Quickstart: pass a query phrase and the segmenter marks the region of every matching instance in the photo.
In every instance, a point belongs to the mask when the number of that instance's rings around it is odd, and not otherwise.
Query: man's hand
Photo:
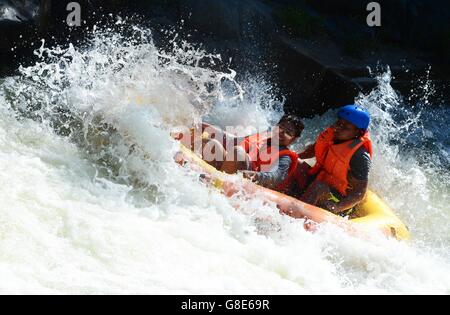
[[[341,211],[338,203],[331,201],[330,202],[329,200],[322,203],[322,208],[323,208],[335,214],[337,214]]]
[[[303,152],[301,152],[298,154],[299,158],[304,159],[309,159],[315,157],[315,144],[311,144],[307,146]]]
[[[171,132],[170,135],[174,140],[178,140],[178,141],[182,139],[183,137],[183,133],[179,132]]]
[[[177,152],[174,157],[175,162],[181,165],[183,165],[187,162],[186,161],[183,154],[181,153],[183,152]]]
[[[170,132],[170,136],[175,140],[179,141],[192,150],[195,146],[193,145],[197,144],[201,149],[202,145],[201,147],[202,136],[201,129],[200,129],[193,128],[188,131],[182,132]]]
[[[242,171],[243,177],[252,181],[255,181],[256,180],[256,176],[257,172],[251,171]]]

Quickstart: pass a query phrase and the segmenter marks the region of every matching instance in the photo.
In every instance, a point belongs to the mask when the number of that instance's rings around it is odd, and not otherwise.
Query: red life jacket
[[[334,142],[334,132],[332,128],[329,128],[319,135],[315,145],[316,164],[310,171],[310,175],[318,174],[316,179],[332,187],[345,197],[349,188],[348,177],[348,173],[350,169],[350,163],[351,159],[357,150],[363,146],[364,146],[372,159],[372,143],[368,132],[359,138],[336,144]]]
[[[257,172],[264,171],[269,171],[282,156],[289,156],[292,161],[285,180],[276,187],[276,191],[287,191],[294,179],[297,180],[297,176],[300,180],[300,177],[296,175],[298,171],[299,161],[298,155],[294,152],[288,149],[279,151],[278,149],[268,145],[268,142],[271,137],[271,132],[266,132],[246,137],[240,145],[250,157],[252,170]]]

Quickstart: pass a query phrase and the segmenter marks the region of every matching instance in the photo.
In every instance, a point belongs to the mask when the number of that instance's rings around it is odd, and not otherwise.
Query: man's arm
[[[311,144],[307,146],[303,152],[299,153],[299,158],[304,159],[309,159],[315,157],[315,144]]]
[[[256,182],[260,185],[264,187],[271,188],[275,188],[285,180],[288,175],[288,172],[292,162],[290,157],[286,156],[282,156],[278,162],[278,166],[267,172],[258,172],[244,171],[244,177],[251,179]]]
[[[349,183],[352,187],[352,189],[347,196],[337,203],[330,201],[324,202],[324,207],[328,210],[336,214],[346,210],[352,208],[358,204],[362,201],[367,191],[368,187],[368,180],[358,180],[354,178],[349,179]]]

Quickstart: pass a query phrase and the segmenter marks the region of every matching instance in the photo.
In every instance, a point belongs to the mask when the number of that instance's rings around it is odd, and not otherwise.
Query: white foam
[[[389,82],[380,82],[380,89],[360,100],[376,118],[373,132],[376,146],[372,185],[410,226],[413,239],[411,243],[401,243],[378,236],[369,242],[353,238],[333,226],[325,226],[314,234],[304,231],[302,221],[279,216],[276,208],[260,199],[238,200],[242,209],[236,210],[228,199],[199,182],[197,173],[181,168],[171,160],[177,144],[168,135],[170,128],[199,120],[209,112],[220,125],[244,123],[251,116],[250,123],[265,127],[280,117],[279,102],[271,97],[266,82],[241,84],[247,93],[228,96],[219,84],[223,77],[233,82],[233,73],[219,73],[199,67],[195,61],[207,55],[187,46],[176,54],[158,52],[150,40],[141,45],[121,39],[119,35],[98,33],[89,50],[70,49],[65,53],[72,61],[61,67],[59,57],[22,71],[31,78],[41,72],[38,86],[22,78],[9,78],[6,83],[7,95],[1,95],[0,144],[0,263],[0,293],[88,293],[189,293],[258,294],[359,293],[450,293],[450,259],[448,251],[448,219],[448,203],[435,199],[428,174],[412,155],[405,160],[386,132],[383,128],[393,121],[387,106],[395,97],[389,89]],[[55,104],[70,109],[82,136],[69,138],[57,135],[53,131],[62,114],[54,109]],[[333,119],[333,111],[324,117],[308,120],[306,124],[310,131],[301,141],[310,140]],[[35,111],[46,123],[23,119],[27,105],[44,105]],[[98,117],[114,129],[101,129]],[[267,106],[263,110],[258,106],[263,100]],[[184,55],[184,64],[176,61]],[[265,218],[267,226],[256,218]],[[168,61],[160,64],[161,55]]]

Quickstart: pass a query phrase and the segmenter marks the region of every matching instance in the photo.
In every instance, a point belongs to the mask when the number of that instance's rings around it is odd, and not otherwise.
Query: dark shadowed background
[[[175,29],[183,39],[189,35],[189,41],[200,44],[208,51],[220,53],[224,60],[231,60],[230,67],[242,74],[254,71],[265,74],[279,89],[280,96],[286,97],[286,110],[305,116],[324,112],[328,108],[351,102],[359,91],[367,91],[376,84],[367,67],[373,70],[388,65],[393,73],[392,85],[402,92],[408,92],[426,77],[436,86],[433,104],[449,103],[450,61],[450,2],[445,0],[380,0],[382,27],[369,27],[366,22],[368,1],[358,0],[277,0],[142,0],[78,1],[82,9],[82,27],[68,27],[66,17],[70,12],[66,10],[68,0],[0,0],[0,75],[12,75],[20,64],[29,64],[34,62],[33,50],[41,45],[41,38],[52,44],[57,43],[61,44],[82,40],[94,24],[120,17],[132,17],[135,23],[147,25],[152,28],[155,40],[160,47],[164,46],[168,39],[161,30]]]

